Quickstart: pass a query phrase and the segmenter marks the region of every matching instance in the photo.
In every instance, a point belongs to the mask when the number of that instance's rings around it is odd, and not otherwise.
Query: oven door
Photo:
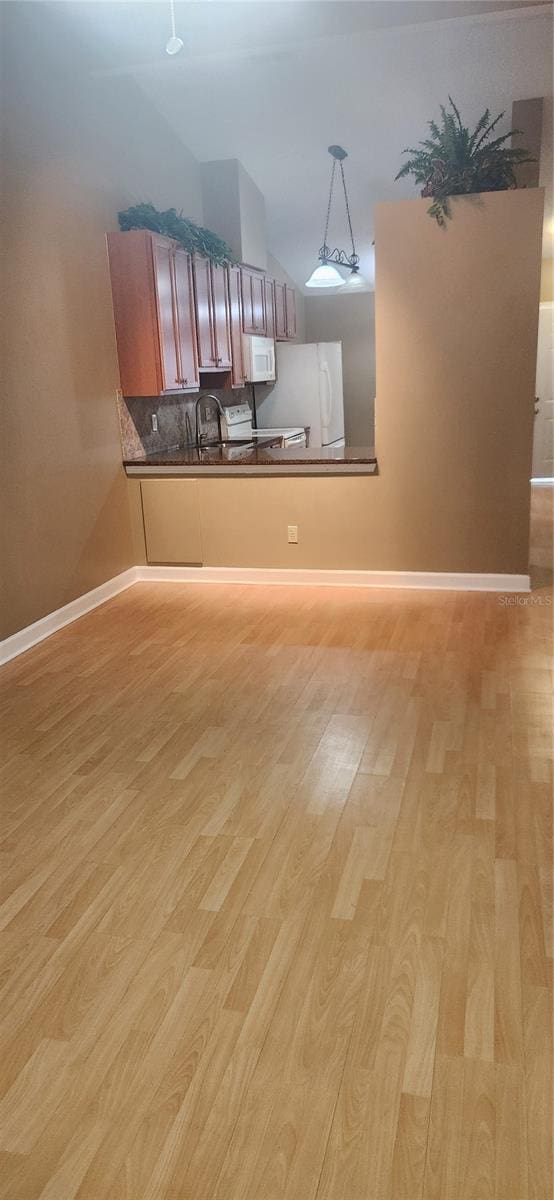
[[[304,431],[302,433],[288,434],[283,435],[283,444],[285,447],[306,448],[306,435]]]

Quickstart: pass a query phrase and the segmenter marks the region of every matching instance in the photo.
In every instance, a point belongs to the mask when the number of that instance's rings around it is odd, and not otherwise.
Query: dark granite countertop
[[[145,468],[150,474],[153,469],[161,469],[166,474],[168,469],[181,470],[220,468],[227,470],[233,468],[243,469],[278,468],[288,469],[317,468],[332,468],[340,470],[341,466],[361,469],[366,468],[369,474],[375,472],[377,460],[374,447],[286,447],[282,448],[276,447],[269,441],[256,444],[216,446],[206,447],[200,450],[194,446],[155,452],[138,458],[124,460],[124,467],[136,473]]]

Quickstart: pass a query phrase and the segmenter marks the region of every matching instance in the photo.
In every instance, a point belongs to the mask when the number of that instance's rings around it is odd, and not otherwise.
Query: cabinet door
[[[180,479],[176,480],[153,479],[141,481],[141,489],[147,559],[149,563],[166,563],[197,564],[202,562],[202,554],[197,480]]]
[[[185,388],[197,388],[199,383],[196,342],[196,324],[190,258],[174,241],[144,230],[110,233],[107,237],[121,384],[125,396],[155,396],[169,392],[181,392]]]
[[[232,355],[231,384],[233,388],[242,388],[245,383],[242,347],[242,316],[241,293],[241,275],[239,267],[229,267],[230,308],[231,342]]]
[[[285,285],[285,300],[286,322],[286,330],[287,338],[291,339],[295,337],[297,332],[296,311],[296,295],[295,290],[287,285]]]
[[[228,279],[227,268],[211,263],[213,319],[216,367],[230,369],[232,362],[230,320]]]
[[[197,347],[192,266],[190,257],[184,250],[176,249],[174,256],[174,285],[177,316],[178,343],[181,381],[183,388],[199,388],[198,352]]]
[[[173,264],[173,248],[166,243],[155,241],[153,245],[153,257],[158,319],[163,389],[175,391],[182,387],[180,363],[178,353]]]
[[[255,327],[254,332],[261,335],[265,334],[266,324],[265,283],[265,278],[261,275],[252,272],[251,278],[253,323]]]
[[[275,313],[274,290],[274,284],[272,279],[264,278],[265,300],[265,327],[266,337],[275,338]]]
[[[285,285],[276,281],[274,284],[275,308],[275,335],[277,340],[286,340],[287,336],[286,299],[285,294]]]
[[[265,331],[266,320],[265,315],[265,277],[257,272],[245,267],[241,268],[242,289],[243,327],[245,333],[263,335]]]
[[[208,259],[197,257],[194,261],[194,268],[198,357],[200,369],[213,369],[216,365],[216,354],[213,321],[213,301],[210,263]]]
[[[252,279],[252,273],[245,268],[241,268],[241,293],[242,303],[243,329],[245,333],[252,334],[256,332],[254,322]]]

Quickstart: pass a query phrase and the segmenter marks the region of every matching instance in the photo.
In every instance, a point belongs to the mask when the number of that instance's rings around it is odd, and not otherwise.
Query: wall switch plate
[[[154,433],[158,432],[158,418],[156,413],[152,413],[151,417],[152,431]]]
[[[288,525],[288,544],[298,544],[298,525]]]

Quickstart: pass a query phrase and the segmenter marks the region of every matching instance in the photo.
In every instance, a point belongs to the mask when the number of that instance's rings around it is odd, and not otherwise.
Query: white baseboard
[[[138,580],[146,582],[204,583],[271,584],[381,588],[441,589],[467,591],[526,592],[530,590],[530,575],[467,573],[376,571],[366,570],[343,570],[194,566],[149,566],[137,566]]]
[[[107,601],[134,584],[137,580],[137,568],[132,567],[30,625],[0,642],[0,665],[4,664],[90,611]]]
[[[160,582],[216,584],[287,585],[473,591],[522,593],[531,591],[529,575],[506,574],[298,569],[268,569],[264,568],[161,566],[142,565],[133,567],[6,639],[0,642],[0,666],[138,582]]]

